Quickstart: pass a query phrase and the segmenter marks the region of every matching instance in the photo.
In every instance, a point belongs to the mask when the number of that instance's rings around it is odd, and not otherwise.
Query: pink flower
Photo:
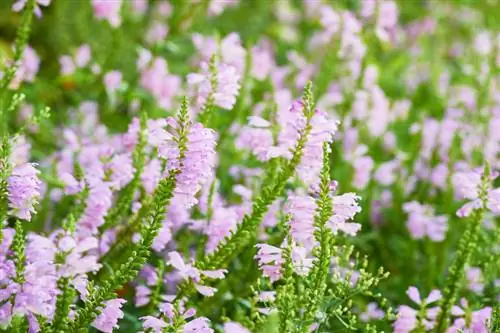
[[[388,186],[392,185],[395,182],[397,174],[397,171],[400,167],[400,163],[396,158],[395,160],[389,161],[382,164],[379,167],[375,173],[374,177],[381,185]]]
[[[259,160],[266,161],[269,149],[273,146],[273,136],[271,130],[267,128],[260,128],[245,126],[239,130],[239,134],[236,140],[235,144],[238,149],[247,149],[251,151]]]
[[[250,331],[238,323],[236,322],[227,322],[226,324],[225,322],[223,329],[224,329],[224,333],[250,333]]]
[[[42,6],[46,7],[50,5],[51,1],[52,0],[35,0],[35,4],[34,11],[35,15],[40,18],[42,15],[41,9],[40,9],[39,5]],[[12,6],[13,11],[18,12],[22,10],[26,5],[28,1],[29,0],[19,0]]]
[[[96,232],[98,227],[104,223],[104,219],[112,205],[112,192],[109,184],[98,180],[94,180],[89,183],[90,189],[84,213],[78,223],[79,230],[86,230],[92,233]]]
[[[398,308],[397,318],[393,325],[394,331],[396,333],[409,333],[413,331],[413,329],[417,327],[417,311],[405,305],[403,305]]]
[[[209,297],[214,295],[217,289],[197,284],[200,280],[200,274],[212,279],[221,279],[225,277],[226,270],[211,270],[207,271],[199,270],[190,264],[185,264],[182,258],[178,252],[173,251],[168,253],[169,259],[169,264],[176,268],[181,276],[185,279],[191,279],[195,282],[195,286],[198,291],[203,295]]]
[[[115,92],[118,89],[122,82],[122,73],[119,71],[112,71],[107,73],[106,73],[104,77],[104,83],[107,91],[111,94]]]
[[[164,24],[160,22],[154,22],[152,26],[149,29],[146,35],[146,41],[150,44],[154,44],[162,41],[167,37],[168,31],[168,27]]]
[[[95,252],[98,248],[98,239],[91,236],[75,239],[70,236],[65,236],[59,241],[58,245],[60,252],[65,254],[65,261],[60,266],[57,273],[62,276],[74,278],[81,275],[85,276],[85,274],[92,272],[96,272],[103,266],[98,263],[98,258]]]
[[[122,4],[122,0],[92,0],[92,5],[95,17],[101,20],[104,19],[108,21],[112,27],[118,27],[121,23],[121,19],[120,12]]]
[[[29,163],[25,163],[15,167],[7,181],[7,185],[9,205],[12,214],[18,218],[30,221],[32,215],[35,211],[34,206],[35,206],[40,195],[40,188],[41,182],[38,178],[39,171],[34,166],[34,164]]]
[[[294,196],[289,196],[284,208],[285,213],[291,215],[290,226],[290,232],[295,242],[303,246],[309,250],[311,250],[315,244],[314,231],[315,231],[314,222],[314,218],[316,210],[316,204],[314,199],[309,196]]]
[[[308,186],[317,186],[319,181],[323,158],[323,144],[327,142],[331,142],[338,128],[338,122],[330,118],[326,113],[316,109],[310,121],[311,129],[306,145],[305,145],[301,162],[297,168],[297,172],[301,180]]]
[[[210,73],[208,63],[202,61],[201,66],[201,73],[192,73],[187,76],[188,82],[196,97],[197,105],[200,109],[206,103],[211,93],[214,100],[214,104],[224,109],[229,110],[233,107],[236,102],[236,98],[239,92],[240,86],[239,82],[240,78],[240,74],[238,74],[235,67],[223,63],[217,64],[216,75],[216,80],[217,82],[215,92],[212,88],[211,79],[212,74]]]
[[[152,245],[152,249],[158,252],[162,251],[166,246],[172,239],[172,236],[171,225],[164,223],[160,230],[159,230],[158,234],[153,241]]]
[[[438,165],[432,170],[431,175],[431,180],[433,184],[437,187],[441,189],[445,189],[447,185],[447,181],[449,173],[447,165],[445,163],[441,163]]]
[[[189,264],[185,264],[184,261],[181,256],[178,252],[173,251],[168,253],[169,260],[169,264],[178,270],[179,274],[185,279],[193,278],[194,279],[199,279],[200,275],[199,271],[193,266]]]
[[[212,333],[215,331],[209,327],[209,325],[210,321],[206,318],[204,317],[200,317],[195,319],[184,325],[183,329],[183,333]]]
[[[56,265],[54,264],[56,249],[52,241],[48,238],[33,234],[28,235],[28,242],[26,248],[26,262],[24,270],[24,276],[25,280],[18,290],[16,287],[16,291],[13,314],[26,314],[28,318],[36,314],[45,318],[49,318],[53,316],[55,309],[55,302],[57,294],[57,286]]]
[[[371,173],[374,167],[374,163],[372,158],[368,156],[363,156],[358,158],[354,161],[353,166],[355,170],[354,180],[353,181],[353,185],[358,189],[362,189],[366,187],[369,182],[371,177]]]
[[[91,58],[91,50],[89,45],[87,44],[82,44],[77,50],[75,56],[75,64],[80,68],[84,67],[90,62]]]
[[[187,150],[184,157],[183,165],[179,167],[177,155],[179,150],[172,148],[170,144],[160,147],[159,151],[160,155],[168,157],[169,161],[167,164],[167,169],[180,168],[180,172],[177,176],[177,184],[171,204],[188,209],[198,203],[196,195],[213,175],[216,159],[215,147],[217,142],[216,139],[216,133],[212,129],[206,128],[200,123],[193,123],[188,130],[188,135]],[[170,118],[172,127],[178,128],[177,122]]]
[[[491,51],[494,47],[491,34],[487,31],[481,31],[475,36],[474,41],[474,48],[479,55],[485,56],[491,53]]]
[[[394,30],[397,24],[398,16],[398,11],[397,4],[393,1],[384,0],[379,2],[377,25],[376,31],[377,35],[381,40],[385,41],[389,40],[389,33]]]
[[[359,207],[358,200],[361,198],[353,193],[346,193],[339,196],[333,196],[333,204],[334,210],[333,215],[328,222],[328,225],[332,230],[335,234],[341,231],[350,236],[355,236],[360,229],[361,229],[361,225],[357,223],[350,223],[346,221],[353,219],[354,216],[361,211],[361,207]]]
[[[124,314],[121,310],[122,305],[127,301],[123,299],[111,299],[113,300],[106,301],[103,309],[101,306],[101,314],[95,319],[91,325],[97,329],[101,331],[107,333],[111,333],[115,328],[119,328],[117,324],[119,319],[123,318]]]
[[[147,305],[150,301],[151,289],[143,285],[139,285],[136,287],[135,294],[135,306],[140,307]]]
[[[470,171],[468,172],[457,172],[452,177],[452,182],[456,193],[460,199],[467,199],[472,200],[468,202],[457,211],[457,215],[460,217],[466,217],[470,215],[474,209],[487,208],[495,214],[500,214],[500,188],[492,189],[488,189],[486,197],[486,203],[482,202],[479,196],[481,181],[481,172]]]
[[[38,73],[40,65],[40,59],[34,49],[27,45],[24,50],[20,65],[17,71],[15,76],[10,85],[11,88],[15,89],[19,87],[22,82],[34,82],[37,73]]]
[[[367,322],[374,319],[379,319],[384,318],[385,314],[382,310],[378,308],[377,303],[373,302],[372,302],[367,305],[366,311],[364,312],[360,315],[360,319],[365,322]]]
[[[152,193],[158,184],[161,178],[161,162],[157,159],[152,159],[150,163],[146,165],[142,174],[141,175],[141,180],[144,188],[148,194]]]
[[[473,200],[477,198],[479,193],[479,186],[481,182],[481,173],[477,172],[456,172],[452,177],[452,181],[456,194],[462,199],[468,199]]]
[[[12,139],[12,149],[11,154],[9,160],[14,165],[19,165],[28,162],[30,157],[31,145],[27,140],[25,135],[18,135]],[[23,122],[30,118],[33,114],[33,105],[26,104],[20,107],[20,115],[24,118]],[[38,127],[35,123],[32,129],[35,133],[38,131]]]
[[[114,155],[112,159],[106,166],[106,170],[109,174],[108,175],[113,188],[118,190],[124,187],[133,179],[135,170],[133,166],[132,155],[128,153]]]
[[[228,7],[233,7],[237,5],[239,1],[240,0],[212,0],[209,5],[208,12],[209,16],[216,16],[220,14]]]
[[[252,63],[251,72],[252,76],[253,76],[259,80],[263,80],[270,75],[271,69],[275,66],[273,54],[271,52],[268,47],[263,46],[259,45],[255,46],[251,49],[252,53]],[[262,42],[258,44],[263,44]]]
[[[292,244],[292,254],[291,259],[295,273],[302,276],[306,276],[309,272],[313,265],[313,259],[308,256],[309,250],[303,247]]]
[[[468,282],[468,286],[470,290],[478,294],[482,294],[484,287],[483,279],[481,269],[478,267],[469,267],[466,272],[466,277]]]
[[[133,9],[137,14],[142,16],[143,15],[145,14],[148,8],[148,0],[132,0],[132,5]]]
[[[143,327],[146,331],[150,330],[154,333],[162,333],[164,328],[167,327],[167,323],[163,320],[150,316],[147,316],[139,318],[143,321]]]
[[[147,122],[147,133],[148,143],[153,147],[159,148],[162,146],[166,145],[172,141],[173,135],[166,131],[167,124],[167,120],[163,118],[159,119],[149,119]],[[161,157],[167,157],[166,155]]]
[[[67,55],[64,55],[59,58],[59,63],[61,68],[60,70],[62,75],[67,76],[68,76],[74,73],[76,69],[76,67],[71,57]]]
[[[453,306],[452,311],[453,316],[457,317],[454,321],[452,326],[445,333],[489,333],[488,326],[491,321],[492,310],[490,307],[486,307],[477,311],[474,311],[470,308],[466,299],[462,298],[460,301],[461,307],[457,306]]]
[[[162,58],[155,58],[151,64],[147,67],[148,59],[148,53],[141,52],[141,56],[142,58],[140,64],[142,72],[141,74],[140,83],[142,87],[151,93],[161,107],[167,109],[172,107],[172,100],[179,89],[181,85],[181,81],[179,77],[169,74],[166,60]]]
[[[219,43],[212,37],[206,37],[199,34],[193,34],[192,40],[201,57],[202,62],[208,63],[213,54],[219,54],[221,62],[235,68],[237,73],[241,76],[244,71],[246,50],[242,45],[239,35],[236,33],[230,33]]]
[[[158,15],[165,18],[170,16],[172,14],[173,10],[171,3],[169,1],[163,0],[164,1],[159,1],[154,9],[154,11],[158,13]]]
[[[416,287],[409,287],[407,294],[410,299],[415,303],[420,306],[420,310],[418,311],[411,308],[405,305],[400,306],[398,312],[396,321],[393,325],[395,333],[411,333],[420,321],[425,326],[427,330],[431,330],[436,325],[434,321],[437,315],[438,307],[427,308],[427,306],[441,299],[442,296],[439,290],[433,290],[426,299],[422,300],[418,290]]]
[[[225,237],[230,235],[231,231],[235,230],[240,217],[236,208],[237,207],[226,207],[222,205],[214,205],[213,210],[211,223],[204,227],[204,232],[208,239],[206,248],[208,252],[212,253],[220,242],[224,241]]]
[[[491,190],[488,192],[487,203],[487,208],[491,211],[496,214],[500,214],[500,188],[496,188],[496,189]]]
[[[266,244],[257,244],[256,246],[258,249],[257,255],[254,257],[258,260],[259,268],[263,271],[263,275],[270,278],[271,282],[275,282],[281,278],[281,274],[282,265],[284,261],[282,258],[282,249]]]
[[[442,241],[445,239],[445,235],[448,228],[446,216],[435,216],[433,207],[427,205],[423,205],[415,201],[403,205],[403,209],[408,215],[407,226],[413,239],[421,239],[426,236],[435,241]]]

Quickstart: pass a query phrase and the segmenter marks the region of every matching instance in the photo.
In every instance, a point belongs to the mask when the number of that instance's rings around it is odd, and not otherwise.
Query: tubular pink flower
[[[358,201],[360,197],[353,193],[346,193],[339,196],[334,196],[333,199],[334,214],[333,215],[328,222],[328,226],[331,228],[334,233],[338,233],[339,230],[346,234],[354,237],[361,228],[361,225],[357,223],[350,223],[346,221],[353,219],[355,215],[361,211],[361,207],[359,207]]]
[[[238,323],[236,322],[227,322],[226,324],[225,322],[223,329],[224,329],[224,333],[250,333],[250,331]]]
[[[236,98],[239,92],[240,86],[240,76],[235,67],[222,63],[217,64],[216,75],[216,90],[212,92],[211,75],[208,63],[202,62],[200,66],[201,68],[201,73],[192,73],[188,75],[188,83],[194,94],[198,108],[202,108],[205,105],[211,93],[214,100],[214,104],[224,109],[229,110],[233,107],[236,102]]]
[[[97,329],[101,331],[106,333],[110,333],[116,328],[118,328],[117,321],[125,316],[121,308],[126,301],[127,300],[121,299],[113,299],[105,302],[104,308],[101,307],[101,314],[93,321],[91,325]]]
[[[427,306],[440,300],[442,296],[439,290],[432,290],[426,299],[422,300],[419,292],[417,288],[412,286],[407,291],[408,297],[415,303],[421,307],[420,311],[415,310],[405,305],[400,306],[398,310],[397,318],[393,325],[394,331],[396,333],[410,333],[416,328],[418,323],[421,322],[427,330],[431,330],[435,324],[434,320],[437,314],[438,307],[427,308]]]
[[[50,5],[51,1],[52,0],[36,0],[35,3],[34,12],[36,16],[40,18],[43,15],[39,6],[43,6],[46,7]],[[22,10],[26,5],[28,1],[29,0],[16,0],[18,1],[13,4],[12,9],[13,11],[18,12]]]
[[[282,265],[284,261],[282,258],[282,249],[266,244],[257,244],[256,246],[258,249],[257,255],[254,257],[258,260],[259,268],[263,271],[263,275],[270,278],[271,282],[274,282],[280,279],[282,275]]]
[[[202,275],[211,279],[223,279],[227,271],[225,270],[201,271],[196,268],[190,264],[185,264],[184,261],[179,253],[174,251],[168,253],[169,261],[168,263],[173,267],[178,270],[181,277],[186,280],[191,279],[195,282],[195,286],[198,292],[203,295],[209,297],[214,295],[217,289],[210,287],[198,284],[200,280]]]
[[[122,0],[115,0],[111,1],[107,0],[92,0],[92,6],[94,13],[95,17],[101,20],[106,19],[112,27],[117,28],[121,23],[121,19],[120,12],[122,4]]]
[[[491,307],[486,307],[482,309],[476,311],[472,311],[466,299],[462,298],[460,301],[460,306],[453,306],[451,313],[456,318],[454,321],[452,326],[447,329],[446,333],[457,333],[461,332],[466,333],[487,333],[489,332],[488,328],[491,323],[492,309]]]
[[[34,207],[37,203],[37,201],[40,196],[40,188],[41,182],[38,178],[39,171],[34,166],[34,164],[29,163],[25,163],[15,167],[12,172],[12,173],[8,179],[8,185],[7,185],[9,205],[12,214],[18,218],[30,221],[33,213],[35,213]]]
[[[111,94],[113,94],[118,89],[122,82],[122,78],[123,76],[121,72],[116,70],[115,70],[105,74],[104,79],[104,84],[107,92]]]
[[[403,205],[403,209],[408,215],[407,227],[413,239],[421,239],[426,236],[433,241],[443,241],[445,238],[446,232],[448,228],[446,216],[436,216],[432,207],[428,205],[423,205],[415,201]]]
[[[156,57],[148,67],[146,64],[141,64],[143,67],[140,80],[140,85],[145,89],[151,93],[156,100],[159,106],[165,109],[172,107],[172,100],[179,89],[181,84],[181,81],[179,77],[168,73],[168,65],[165,59]]]
[[[163,320],[150,316],[147,316],[139,318],[143,321],[143,328],[147,331],[151,331],[154,333],[162,333],[164,328],[167,327],[167,323]]]
[[[209,319],[208,319],[204,317],[200,317],[195,319],[184,325],[183,329],[183,333],[212,333],[215,331],[209,327],[209,323],[210,323]]]
[[[305,247],[306,249],[311,250],[315,244],[314,233],[315,228],[314,225],[314,217],[316,209],[316,204],[314,199],[309,196],[297,196],[289,196],[284,208],[286,214],[290,214],[292,217],[290,221],[290,232],[295,242]]]

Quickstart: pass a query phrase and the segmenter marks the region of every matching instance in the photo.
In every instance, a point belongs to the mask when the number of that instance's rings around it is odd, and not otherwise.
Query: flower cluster
[[[0,75],[0,332],[176,332],[193,333],[308,332],[485,333],[500,330],[500,37],[495,22],[500,12],[492,1],[414,3],[391,0],[332,1],[308,0],[253,1],[89,0],[73,1],[15,0],[0,9],[2,20]]]

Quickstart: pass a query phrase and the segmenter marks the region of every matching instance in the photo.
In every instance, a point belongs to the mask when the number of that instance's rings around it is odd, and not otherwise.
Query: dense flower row
[[[477,5],[478,10],[460,4],[431,2],[418,7],[389,0],[363,0],[356,5],[315,0],[264,2],[222,0],[183,2],[136,0],[90,0],[77,3],[42,0],[16,0],[6,16],[21,17],[12,53],[0,65],[0,330],[8,332],[73,332],[90,328],[103,331],[211,333],[359,331],[409,333],[484,333],[500,331],[500,134],[500,34],[488,22],[488,4]],[[72,10],[76,13],[79,37],[71,40],[72,29],[62,30],[61,15]],[[35,29],[56,26],[45,41]],[[52,106],[51,119],[41,110],[42,105]],[[51,46],[60,39],[66,44],[63,51]],[[103,33],[89,32],[93,24]]]

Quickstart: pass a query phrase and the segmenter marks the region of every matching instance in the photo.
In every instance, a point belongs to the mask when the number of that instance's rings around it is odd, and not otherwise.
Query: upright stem
[[[0,147],[0,244],[3,240],[3,229],[5,222],[7,218],[8,208],[8,178],[11,172],[10,156],[11,146],[9,137],[5,135],[1,138]]]
[[[452,307],[456,300],[457,296],[464,274],[465,268],[469,261],[472,253],[475,249],[481,224],[483,220],[487,198],[487,195],[490,172],[488,165],[484,171],[479,190],[479,199],[482,203],[481,208],[477,209],[473,211],[471,220],[469,221],[465,231],[460,240],[455,260],[449,270],[449,274],[446,281],[443,297],[441,301],[436,323],[435,333],[444,333],[448,328]]]
[[[33,17],[34,6],[36,5],[35,0],[28,0],[27,4],[22,17],[21,25],[17,31],[16,38],[14,42],[14,55],[11,66],[5,71],[4,75],[0,81],[0,133],[7,133],[9,121],[9,116],[8,112],[10,101],[8,104],[6,99],[8,87],[14,78],[19,67],[19,64],[24,53],[28,40],[31,29],[31,25]]]

